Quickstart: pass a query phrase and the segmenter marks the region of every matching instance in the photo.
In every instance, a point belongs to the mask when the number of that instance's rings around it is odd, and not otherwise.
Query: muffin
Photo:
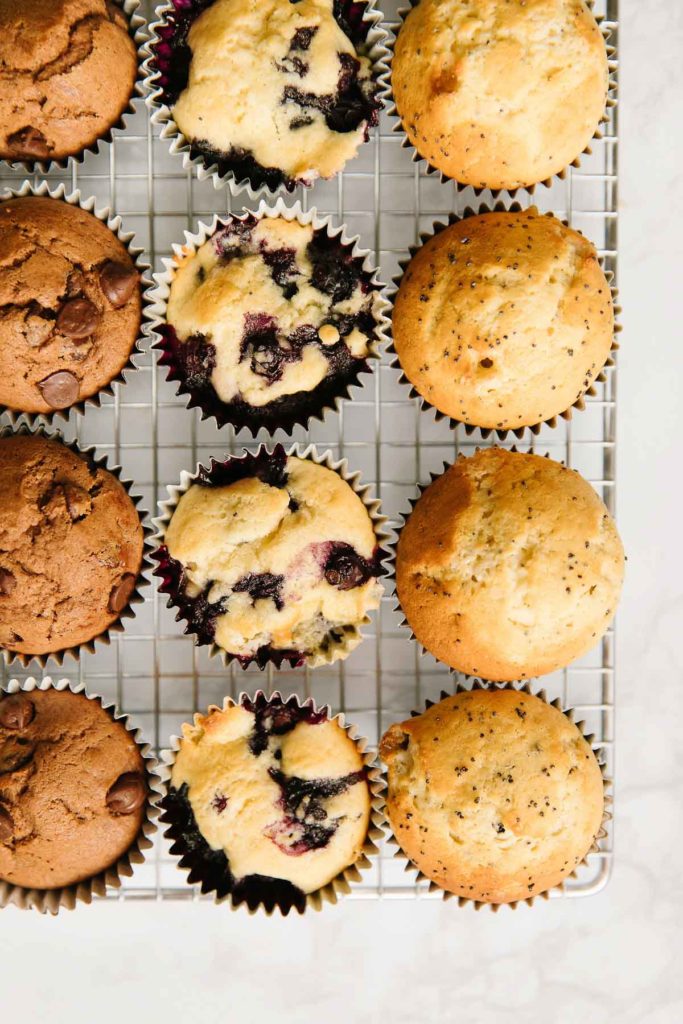
[[[321,228],[276,216],[248,216],[223,223],[199,248],[176,257],[162,334],[162,364],[170,366],[169,379],[180,381],[180,392],[190,394],[190,406],[198,405],[206,416],[257,432],[258,428],[290,430],[297,423],[304,424],[344,395],[369,367],[382,303],[380,289],[351,247]]]
[[[421,0],[408,14],[397,36],[392,71],[394,102],[409,140],[423,158],[450,179],[482,189],[514,189],[545,181],[571,164],[587,146],[604,114],[610,78],[605,42],[593,15],[583,0],[529,0],[525,3],[502,3],[498,0]]]
[[[338,472],[307,458],[288,456],[279,445],[272,454],[268,450],[200,468],[190,487],[181,494],[164,529],[163,544],[156,556],[162,581],[161,591],[170,594],[169,605],[175,605],[199,644],[213,644],[245,666],[254,661],[262,667],[268,662],[314,665],[344,657],[361,641],[359,629],[382,596],[380,554],[373,521],[361,498]]]
[[[93,640],[119,619],[134,591],[142,563],[143,531],[135,505],[118,479],[94,463],[86,454],[79,455],[58,440],[39,435],[24,434],[0,437],[0,648],[29,657],[61,652]]]
[[[186,725],[172,765],[168,793],[162,801],[162,821],[172,823],[165,835],[174,840],[171,852],[181,855],[180,866],[190,868],[189,883],[201,882],[202,892],[215,892],[219,899],[229,895],[234,905],[245,903],[252,909],[262,904],[269,912],[277,905],[285,914],[293,907],[303,913],[309,894],[317,893],[361,859],[370,824],[371,795],[363,753],[338,720],[329,718],[327,708],[317,712],[310,701],[301,707],[294,697],[284,703],[276,693],[269,701],[261,692],[254,701],[244,696],[238,705],[210,709],[206,716],[196,715],[194,725]]]
[[[502,431],[538,425],[568,411],[590,389],[608,360],[614,333],[614,314],[610,287],[592,243],[551,215],[542,215],[535,208],[516,212],[489,212],[455,221],[428,240],[414,255],[403,276],[395,300],[393,316],[394,345],[405,376],[424,399],[443,414],[471,426]]]
[[[0,157],[9,161],[41,161],[60,160],[79,153],[92,145],[115,125],[127,107],[133,91],[137,72],[136,48],[129,32],[129,23],[119,4],[105,0],[0,0]]]
[[[206,166],[217,165],[220,176],[231,172],[238,182],[247,179],[253,188],[310,185],[318,177],[328,178],[339,172],[367,138],[369,127],[377,124],[381,106],[369,56],[368,35],[372,21],[364,19],[366,4],[343,0],[218,0],[192,0],[187,4],[176,6],[157,29],[158,41],[153,46],[152,70],[156,72],[161,101],[168,105],[178,129],[190,144],[192,157],[200,157]]]
[[[125,246],[101,220],[78,206],[45,196],[27,196],[0,202],[0,404],[17,413],[47,414],[67,408],[97,394],[119,375],[129,358],[139,334],[141,319],[141,279]]]
[[[130,850],[141,832],[146,813],[148,785],[143,756],[131,733],[95,700],[66,689],[37,689],[0,694],[0,880],[26,889],[53,890],[88,880],[112,867]]]
[[[618,602],[624,571],[624,551],[613,520],[592,487],[576,472],[541,456],[491,448],[459,460],[424,491],[401,532],[396,554],[396,583],[398,600],[414,635],[428,652],[458,671],[498,682],[539,676],[563,667],[591,649],[609,626]]]
[[[429,707],[423,714],[390,727],[381,739],[380,754],[388,769],[387,814],[399,846],[418,869],[439,887],[462,898],[493,904],[509,903],[534,897],[562,883],[584,859],[600,835],[604,813],[603,779],[597,759],[576,725],[559,710],[527,692],[510,689],[479,689],[455,694]]]

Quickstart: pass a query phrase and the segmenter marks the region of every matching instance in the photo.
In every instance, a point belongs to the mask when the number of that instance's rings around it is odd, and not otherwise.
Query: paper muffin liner
[[[377,581],[381,583],[385,572],[383,547],[387,538],[385,527],[387,520],[380,512],[380,501],[372,497],[370,485],[361,485],[359,472],[350,472],[347,459],[335,460],[330,451],[319,453],[314,445],[304,446],[297,444],[285,448],[279,444],[271,448],[261,444],[255,453],[244,450],[242,455],[226,455],[223,460],[211,459],[208,468],[198,462],[194,473],[182,471],[179,485],[167,485],[168,499],[159,502],[160,514],[151,520],[156,531],[152,540],[156,548],[152,557],[157,564],[152,573],[161,579],[158,590],[169,595],[167,607],[177,607],[176,621],[186,621],[185,634],[192,636],[196,646],[207,646],[210,657],[220,657],[227,668],[232,662],[244,668],[255,663],[262,670],[271,665],[279,669],[286,665],[292,668],[304,666],[311,668],[331,664],[348,656],[363,640],[361,628],[372,621],[367,613],[361,624],[346,626],[339,640],[329,639],[326,649],[302,658],[291,652],[279,652],[272,648],[270,653],[248,657],[235,655],[218,646],[215,642],[205,645],[191,628],[177,601],[177,589],[168,566],[169,557],[164,543],[166,530],[181,497],[201,477],[209,480],[216,471],[233,464],[241,464],[247,468],[257,465],[258,461],[276,457],[308,459],[337,473],[352,489],[361,500],[371,520],[376,540]]]
[[[420,155],[407,136],[395,102],[392,85],[392,68],[397,38],[405,20],[412,9],[419,4],[419,0],[410,0],[409,5],[398,9],[397,13],[400,23],[396,31],[390,31],[388,69],[386,79],[387,91],[388,115],[397,118],[391,130],[402,138],[402,148],[410,150],[413,163],[424,163],[427,175],[437,175],[443,184],[453,182],[459,192],[471,187],[477,197],[488,190],[494,198],[503,195],[513,197],[521,192],[532,196],[538,184],[550,188],[554,180],[564,180],[571,167],[579,168],[581,155],[593,153],[590,144],[585,147],[570,164],[557,173],[530,185],[513,188],[495,189],[482,188],[464,184],[445,174]],[[594,14],[606,46],[608,65],[608,85],[605,109],[592,138],[599,140],[605,136],[600,127],[609,120],[608,110],[616,105],[617,82],[616,75],[618,65],[616,59],[616,48],[608,42],[613,32],[611,28],[602,24],[604,17]],[[594,0],[586,0],[587,5],[593,12]]]
[[[595,384],[604,383],[615,364],[614,356],[619,347],[616,336],[623,329],[617,320],[622,308],[617,304],[618,290],[613,286],[614,272],[606,270],[604,257],[597,257],[605,276],[611,292],[614,320],[612,345],[604,363],[590,385],[575,402],[566,409],[552,417],[522,427],[501,429],[487,428],[465,423],[442,412],[419,392],[404,372],[393,341],[393,310],[402,279],[411,261],[424,245],[447,228],[454,224],[482,214],[505,212],[513,213],[526,210],[540,214],[537,206],[523,207],[516,201],[507,206],[501,201],[491,205],[481,203],[476,208],[466,207],[462,214],[449,213],[446,221],[434,220],[431,231],[420,233],[420,244],[409,247],[409,255],[399,261],[400,272],[393,277],[389,295],[391,306],[388,350],[394,358],[390,365],[400,373],[399,383],[407,387],[411,398],[418,400],[421,411],[433,414],[436,423],[446,419],[453,431],[462,425],[468,437],[476,431],[485,439],[492,435],[504,441],[511,432],[519,440],[527,430],[536,436],[544,425],[555,429],[558,419],[571,420],[574,410],[585,410],[585,398],[596,396]],[[542,215],[558,219],[551,211]],[[565,218],[561,223],[566,227],[572,227]],[[576,228],[571,228],[581,234]]]
[[[525,899],[503,903],[493,903],[460,896],[445,889],[424,874],[402,849],[391,824],[387,810],[388,772],[384,768],[382,772],[383,787],[382,824],[386,831],[388,844],[395,849],[394,858],[404,863],[406,872],[415,876],[415,883],[428,882],[428,892],[440,893],[444,901],[456,901],[459,907],[470,905],[477,911],[485,907],[495,913],[502,907],[508,907],[513,910],[523,903],[530,907],[539,899],[548,900],[553,891],[560,893],[564,892],[566,880],[577,877],[578,868],[589,865],[589,855],[601,852],[600,842],[607,837],[607,823],[613,818],[610,809],[613,800],[608,793],[613,787],[612,779],[607,776],[605,761],[600,759],[601,745],[595,742],[595,735],[585,731],[585,721],[574,721],[574,710],[563,708],[560,699],[549,700],[545,690],[532,691],[530,683],[486,683],[474,678],[472,687],[458,684],[452,692],[441,691],[439,701],[469,690],[507,690],[520,691],[536,697],[562,713],[579,731],[593,751],[603,778],[603,788],[605,792],[602,822],[591,846],[578,864],[559,884]],[[418,717],[438,701],[426,700],[423,710],[411,710],[410,717]]]
[[[174,120],[172,110],[164,100],[164,88],[158,83],[161,73],[156,66],[156,47],[164,42],[161,34],[166,25],[166,17],[177,9],[190,8],[195,0],[166,0],[155,10],[155,21],[149,26],[150,38],[143,48],[143,70],[147,104],[151,112],[152,123],[161,127],[160,139],[170,140],[170,152],[182,155],[184,168],[194,168],[200,181],[211,179],[215,188],[228,187],[233,196],[246,192],[252,202],[263,196],[273,199],[283,188],[290,192],[299,185],[310,187],[315,183],[297,182],[272,188],[265,184],[254,187],[248,177],[238,179],[232,170],[221,174],[216,161],[211,162],[208,156],[192,153],[192,143],[179,129]],[[388,63],[388,34],[382,24],[382,13],[376,7],[377,0],[358,0],[365,8],[362,21],[368,26],[366,39],[360,55],[369,57],[372,65],[372,76],[377,87],[378,118],[386,104]],[[368,134],[373,126],[368,126]]]
[[[143,738],[141,730],[129,724],[129,716],[122,713],[113,703],[107,703],[98,695],[87,692],[83,682],[75,683],[65,679],[54,681],[47,676],[41,679],[30,677],[23,681],[12,679],[0,693],[7,694],[53,689],[59,691],[68,690],[98,703],[114,722],[122,724],[133,739],[143,758],[148,790],[145,814],[141,827],[132,845],[114,864],[90,878],[70,885],[52,889],[27,888],[0,879],[0,909],[10,905],[23,909],[34,909],[40,912],[55,915],[61,910],[73,910],[79,902],[90,904],[95,896],[105,896],[107,888],[120,888],[123,879],[132,876],[135,866],[145,861],[147,852],[153,845],[151,837],[157,830],[156,819],[159,814],[156,803],[162,792],[156,761],[149,745]]]
[[[126,249],[136,269],[140,273],[141,305],[140,323],[137,335],[126,362],[117,375],[93,395],[80,400],[67,408],[45,413],[29,413],[11,409],[0,403],[0,414],[4,414],[12,425],[19,423],[51,425],[56,418],[66,422],[72,412],[82,415],[87,407],[100,408],[102,395],[114,396],[114,386],[121,387],[126,384],[128,376],[139,368],[139,359],[142,352],[141,343],[147,329],[149,298],[152,282],[149,273],[150,267],[143,259],[143,249],[134,244],[135,233],[124,230],[122,219],[107,206],[97,210],[95,197],[84,198],[80,190],[68,193],[63,183],[52,189],[45,180],[35,185],[26,180],[17,188],[4,188],[0,197],[0,203],[13,199],[30,196],[48,198],[77,206],[96,217],[116,236]]]
[[[15,428],[8,426],[0,426],[0,439],[18,435],[41,436],[61,443],[94,467],[105,470],[118,480],[125,490],[137,511],[143,531],[143,546],[142,559],[135,587],[127,604],[118,617],[101,633],[87,641],[55,652],[37,655],[24,654],[0,648],[3,659],[8,666],[18,661],[24,668],[34,663],[43,670],[49,661],[61,667],[67,657],[79,662],[82,652],[94,653],[98,644],[109,646],[113,634],[125,631],[125,620],[135,617],[134,606],[144,601],[143,588],[151,583],[150,575],[151,563],[150,558],[152,529],[146,524],[147,513],[139,507],[142,499],[131,492],[132,482],[121,478],[121,466],[110,465],[107,456],[98,456],[95,445],[81,447],[76,441],[67,441],[59,430],[47,430],[41,425],[29,426],[22,424]]]
[[[134,98],[144,94],[143,45],[146,39],[147,33],[145,20],[139,12],[142,0],[110,0],[114,4],[122,9],[129,22],[129,32],[137,48],[137,69],[135,83],[127,105],[119,119],[100,137],[77,153],[56,160],[20,160],[16,161],[0,160],[0,165],[5,165],[16,171],[21,171],[28,175],[56,173],[69,167],[72,163],[78,165],[83,163],[87,153],[99,154],[101,147],[113,141],[113,130],[125,130],[129,116],[135,112]]]
[[[300,903],[287,893],[275,898],[266,890],[257,898],[236,899],[231,892],[222,892],[203,878],[203,858],[183,838],[183,825],[164,804],[162,796],[160,821],[168,826],[163,833],[165,838],[172,840],[171,852],[178,860],[178,867],[186,876],[189,885],[200,883],[201,894],[212,893],[215,904],[227,903],[233,911],[245,905],[251,915],[261,910],[271,917],[276,907],[284,917],[293,910],[302,915],[308,909],[319,911],[326,904],[336,904],[340,896],[348,894],[353,884],[361,880],[361,872],[370,867],[369,857],[379,852],[377,843],[382,837],[383,800],[381,794],[384,786],[376,757],[367,747],[367,741],[359,735],[357,727],[346,722],[344,714],[332,715],[329,705],[317,706],[312,697],[302,700],[295,695],[284,698],[277,689],[269,696],[262,690],[257,690],[253,696],[243,691],[236,700],[226,696],[221,707],[214,705],[209,706],[207,714],[251,702],[265,708],[274,701],[299,709],[309,709],[316,714],[325,715],[326,719],[338,723],[354,743],[363,760],[370,794],[370,817],[366,839],[359,858],[340,872],[323,887],[308,894],[302,893]],[[160,753],[159,774],[164,794],[168,793],[174,762],[183,737],[175,735],[170,738],[170,747]],[[197,725],[199,715],[195,714],[193,721]]]
[[[218,428],[231,424],[235,431],[246,430],[254,437],[263,429],[271,433],[279,429],[290,435],[297,425],[309,430],[311,423],[324,420],[327,413],[338,413],[343,400],[353,400],[352,389],[361,387],[364,375],[371,373],[388,341],[389,332],[388,303],[383,294],[384,287],[373,264],[370,251],[359,246],[359,235],[349,236],[345,225],[335,226],[330,216],[320,216],[315,208],[305,211],[299,201],[289,206],[280,198],[271,206],[263,199],[255,210],[243,210],[240,214],[215,215],[210,223],[198,223],[196,232],[185,231],[185,243],[173,243],[173,257],[163,259],[165,270],[154,275],[155,286],[150,293],[150,332],[154,340],[153,348],[159,351],[159,365],[166,368],[168,381],[177,383],[176,395],[188,396],[186,409],[200,408],[202,420],[214,419]],[[280,218],[312,226],[315,232],[324,232],[329,239],[338,241],[351,255],[353,259],[362,261],[362,271],[370,276],[370,284],[375,296],[373,307],[374,330],[369,342],[367,355],[346,383],[340,383],[340,391],[333,398],[323,395],[318,401],[314,397],[318,387],[308,394],[312,397],[308,409],[302,400],[300,413],[284,413],[272,425],[258,424],[241,417],[217,396],[209,408],[186,382],[176,365],[165,333],[167,307],[172,282],[180,262],[192,257],[203,244],[225,225],[251,218],[259,220]],[[253,421],[267,409],[268,405],[253,408]]]

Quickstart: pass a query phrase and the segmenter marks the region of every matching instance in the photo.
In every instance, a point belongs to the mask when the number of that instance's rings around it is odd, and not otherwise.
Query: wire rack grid
[[[317,670],[229,670],[194,646],[152,585],[122,634],[115,634],[111,644],[60,668],[47,666],[46,674],[85,681],[89,690],[116,701],[158,751],[193,713],[240,691],[260,688],[310,696],[346,713],[373,745],[387,726],[455,685],[456,678],[429,656],[421,656],[399,621],[390,584],[363,643],[345,662]],[[306,432],[297,428],[292,440],[313,443],[344,458],[373,486],[393,529],[421,483],[461,453],[490,442],[420,411],[385,354],[381,364],[343,408]],[[60,181],[118,212],[156,271],[184,232],[218,212],[243,209],[244,201],[188,173],[151,126],[143,101],[136,101],[136,112],[111,143],[67,170],[48,175],[51,185]],[[255,447],[269,436],[251,438],[200,420],[158,370],[148,344],[138,371],[101,406],[70,422],[63,433],[97,449],[121,466],[151,514],[182,471],[221,453]],[[336,179],[300,192],[302,204],[332,215],[374,253],[384,282],[390,281],[410,246],[437,220],[493,198],[444,184],[412,160],[386,114],[358,155]],[[596,245],[607,269],[616,272],[617,206],[617,118],[613,107],[603,135],[564,180],[517,200],[552,211],[588,236]],[[615,512],[616,375],[613,371],[574,418],[515,442],[577,468]],[[591,653],[565,670],[539,681],[549,695],[576,709],[604,755],[608,775],[613,776],[614,630]],[[200,899],[179,871],[161,836],[145,862],[111,898]],[[408,874],[387,845],[354,889],[351,898],[437,896]],[[608,880],[612,856],[611,827],[599,853],[565,887],[567,897],[596,893]],[[616,45],[618,0],[597,0],[595,10],[609,25]],[[393,30],[398,24],[396,0],[384,0],[385,23]],[[3,665],[2,681],[36,673]],[[23,176],[3,170],[0,185],[16,186]],[[152,20],[153,4],[146,0],[142,11]]]

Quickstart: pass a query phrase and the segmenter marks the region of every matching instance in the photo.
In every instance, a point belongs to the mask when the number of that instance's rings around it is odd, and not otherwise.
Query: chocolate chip
[[[50,148],[46,138],[41,131],[31,126],[27,126],[7,136],[7,144],[16,156],[41,159],[49,156]]]
[[[0,842],[7,842],[12,839],[14,831],[14,822],[8,810],[0,805]]]
[[[145,801],[147,792],[145,781],[139,773],[129,772],[121,775],[113,784],[108,791],[106,797],[106,805],[113,814],[122,815],[128,815],[133,813],[142,806]]]
[[[74,374],[69,371],[63,370],[54,373],[45,378],[37,384],[46,403],[53,409],[62,409],[70,406],[78,399],[80,388],[79,382]]]
[[[102,291],[114,308],[120,308],[128,301],[135,291],[138,284],[138,274],[133,266],[113,261],[107,261],[101,268],[99,278]]]
[[[23,693],[15,693],[7,696],[0,701],[0,726],[12,730],[21,730],[26,728],[34,718],[35,712],[35,707],[32,701]]]
[[[91,335],[97,327],[101,319],[101,315],[98,309],[89,299],[81,297],[69,300],[62,307],[57,318],[57,328],[62,334],[74,339],[82,339]]]
[[[0,746],[0,774],[15,772],[26,766],[32,759],[34,754],[35,746],[22,737],[12,737],[7,738]]]
[[[122,578],[119,583],[115,584],[111,591],[108,604],[109,611],[113,613],[119,613],[125,608],[135,587],[136,577],[132,574],[125,574]]]
[[[13,573],[9,570],[0,567],[0,596],[8,596],[13,592],[16,586],[16,579]]]
[[[70,517],[74,523],[82,519],[92,511],[92,500],[88,491],[76,484],[69,482],[65,482],[62,486],[67,509]]]

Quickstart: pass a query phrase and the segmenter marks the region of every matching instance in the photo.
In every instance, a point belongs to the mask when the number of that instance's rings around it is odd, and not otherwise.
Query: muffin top
[[[387,811],[395,837],[410,860],[433,882],[458,896],[489,903],[506,903],[529,898],[556,886],[572,872],[590,850],[600,830],[604,811],[603,779],[596,757],[577,727],[560,711],[528,693],[510,690],[470,690],[442,700],[417,717],[390,727],[381,740],[380,755],[388,767]]]
[[[399,536],[396,565],[397,594],[404,613],[417,639],[433,655],[459,671],[493,680],[507,681],[546,674],[564,666],[592,648],[610,624],[618,602],[624,570],[624,550],[611,515],[588,482],[576,472],[544,457],[491,448],[459,460],[425,490]]]
[[[352,34],[362,50],[367,29],[351,3],[334,3],[329,0],[215,0],[183,31],[183,12],[171,20],[171,35],[156,57],[177,126],[199,151],[234,170],[238,178],[249,177],[254,186],[305,183],[337,173],[367,137],[368,125],[377,123],[377,88],[372,80],[370,59],[357,53]],[[190,70],[179,58],[178,47],[189,48]]]
[[[378,606],[381,594],[377,542],[370,514],[350,485],[336,472],[312,461],[276,452],[225,466],[226,473],[243,472],[241,478],[222,481],[220,465],[181,495],[163,540],[170,560],[171,593],[201,643],[213,643],[243,660],[268,660],[274,651],[295,661],[321,656],[331,650],[341,657],[371,609]]]
[[[54,889],[93,877],[116,863],[133,844],[144,820],[147,786],[143,757],[131,734],[96,701],[67,690],[35,690],[8,695],[0,693],[0,879],[25,888]]]
[[[605,108],[608,85],[608,64],[604,40],[593,15],[583,0],[528,0],[524,3],[502,3],[498,0],[422,0],[408,15],[398,35],[392,71],[393,96],[409,140],[431,165],[460,183],[480,188],[507,189],[529,186],[562,171],[585,149],[597,128]]]
[[[5,0],[0,0],[0,157],[12,161],[38,161],[57,160],[73,155],[90,146],[116,123],[126,108],[133,91],[137,70],[136,47],[129,33],[128,19],[117,4],[107,0]]]
[[[245,699],[243,704],[197,716],[194,725],[183,726],[183,738],[173,766],[169,796],[165,799],[166,820],[182,824],[169,833],[180,840],[182,852],[191,851],[196,878],[222,895],[231,890],[237,902],[277,892],[301,907],[301,894],[317,891],[360,858],[369,828],[370,794],[362,754],[342,726],[323,711],[274,698],[268,701],[261,694],[254,702]]]
[[[138,513],[121,483],[112,475],[57,441],[38,435],[17,435],[0,438],[0,646],[19,654],[38,655],[61,651],[94,639],[119,618],[134,589],[142,562],[143,532]]]
[[[127,361],[139,332],[141,313],[140,278],[125,247],[106,225],[89,213],[69,203],[45,197],[28,196],[0,203],[0,403],[17,412],[46,413],[65,408],[95,394],[118,375]]]
[[[181,258],[171,284],[165,333],[166,359],[174,373],[205,411],[239,426],[285,426],[293,419],[321,411],[367,368],[366,360],[375,329],[379,291],[350,248],[321,230],[279,217],[258,219],[250,215],[246,220],[233,220],[221,228],[190,256]]]
[[[424,399],[448,416],[473,426],[508,430],[539,423],[568,410],[591,386],[607,360],[613,339],[614,319],[611,292],[593,244],[552,216],[533,210],[487,213],[455,222],[430,239],[413,257],[400,283],[393,314],[393,339],[404,373]]]

